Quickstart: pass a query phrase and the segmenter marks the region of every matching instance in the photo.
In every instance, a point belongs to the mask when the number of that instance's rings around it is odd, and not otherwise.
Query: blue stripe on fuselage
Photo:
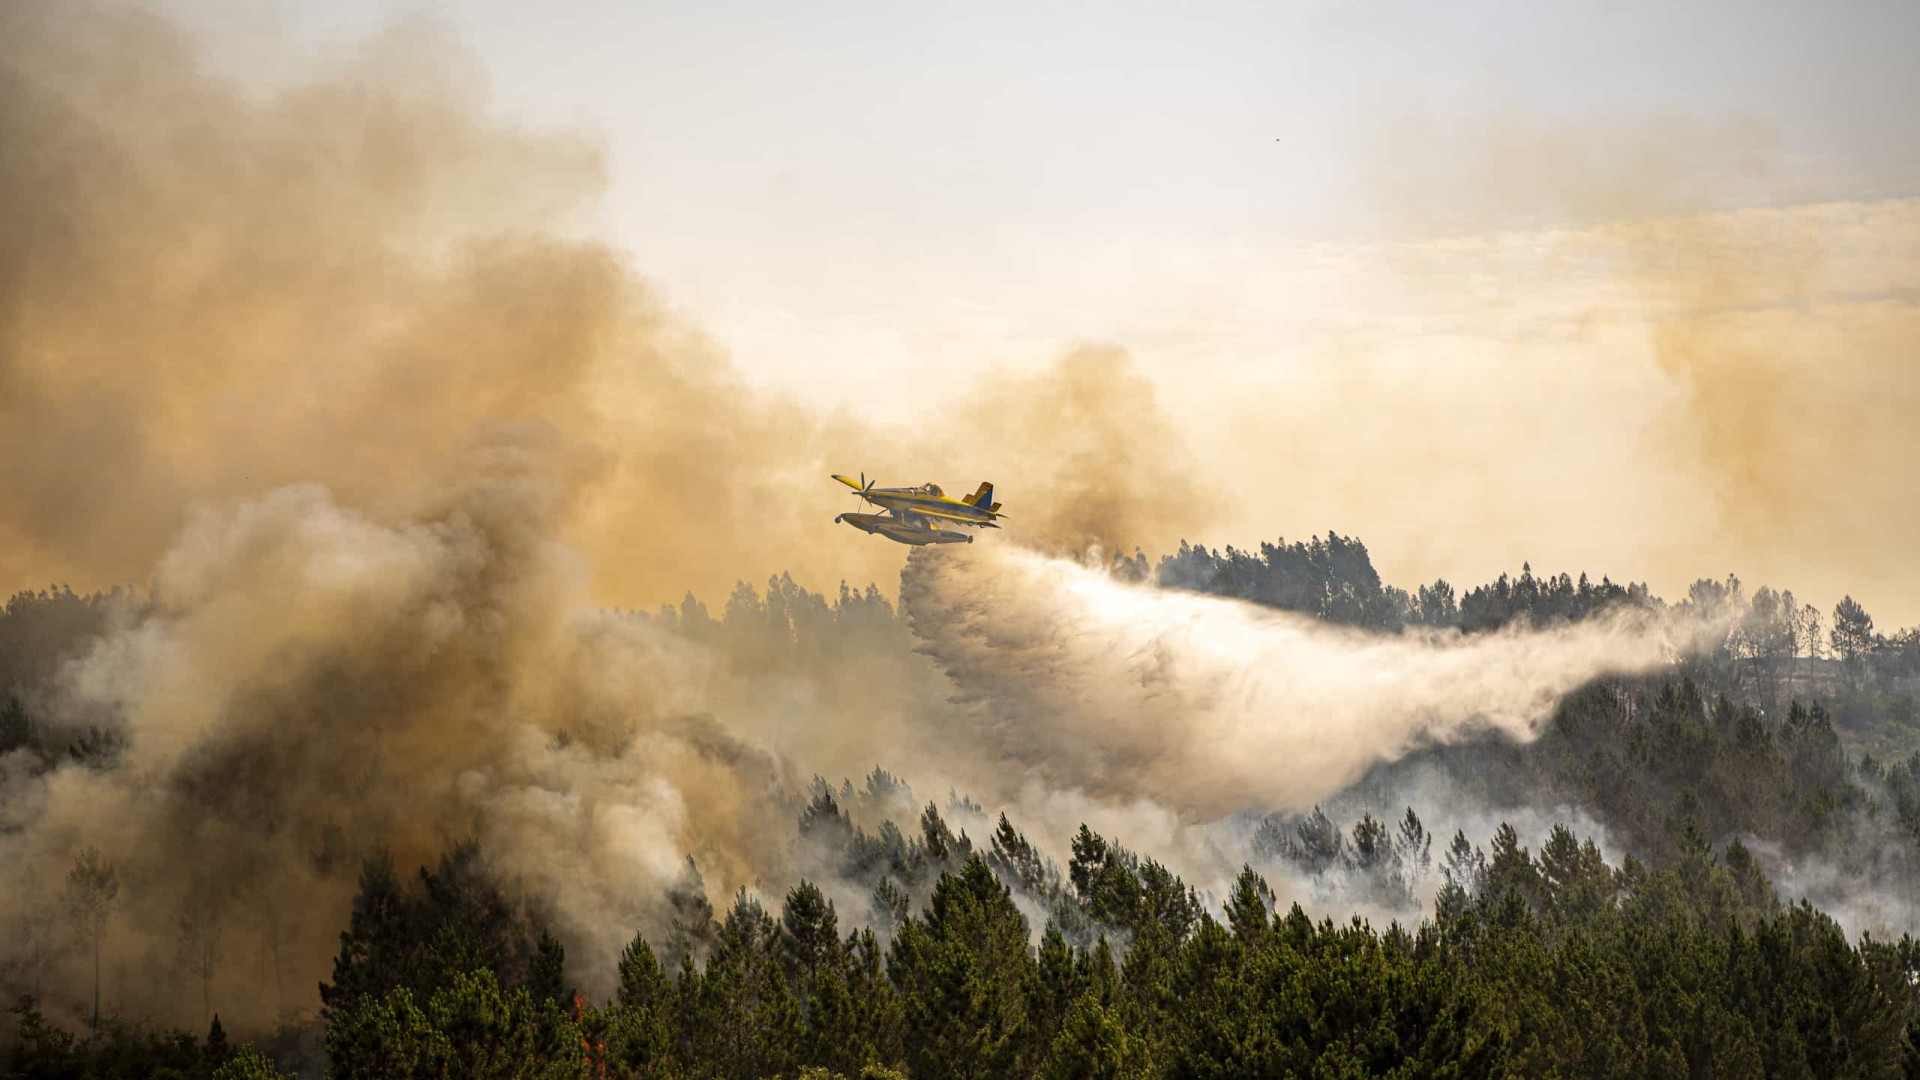
[[[885,505],[890,501],[902,502],[918,507],[928,507],[945,511],[963,513],[969,516],[992,517],[991,512],[970,504],[938,497],[906,495],[886,494],[877,491],[869,494],[870,500]]]

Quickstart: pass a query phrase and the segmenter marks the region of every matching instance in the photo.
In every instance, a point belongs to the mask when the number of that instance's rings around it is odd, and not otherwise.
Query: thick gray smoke
[[[1495,732],[1522,740],[1536,735],[1565,694],[1599,675],[1653,670],[1722,627],[1689,615],[1622,610],[1603,618],[1537,630],[1519,627],[1481,635],[1415,630],[1384,637],[1232,600],[1129,584],[1082,564],[1003,545],[973,545],[964,550],[915,554],[902,576],[902,604],[927,652],[952,677],[977,724],[976,735],[998,752],[1005,773],[1110,799],[1142,798],[1194,815],[1213,818],[1255,806],[1304,808],[1338,791],[1372,765],[1426,743]]]
[[[558,489],[542,465],[551,448],[542,433],[503,429],[470,450],[436,511],[398,525],[377,524],[307,485],[195,516],[154,576],[158,602],[126,616],[69,669],[52,714],[109,716],[125,748],[110,768],[63,766],[41,777],[9,779],[0,865],[31,873],[38,888],[7,889],[0,922],[58,907],[57,887],[74,850],[95,845],[115,861],[127,895],[113,932],[110,1005],[138,1006],[181,977],[171,963],[184,910],[224,926],[225,987],[263,982],[249,1009],[230,1001],[225,1014],[249,1024],[306,1003],[332,952],[359,856],[388,848],[402,867],[429,862],[456,840],[477,836],[506,878],[550,905],[566,938],[610,956],[634,927],[651,921],[686,852],[695,852],[720,887],[780,868],[781,792],[795,787],[776,761],[701,718],[682,688],[698,685],[703,650],[585,603],[582,563],[548,533]]]

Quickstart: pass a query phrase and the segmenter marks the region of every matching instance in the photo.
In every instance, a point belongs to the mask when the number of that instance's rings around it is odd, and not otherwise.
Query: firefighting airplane
[[[950,522],[979,527],[996,528],[1001,504],[993,501],[993,485],[983,481],[973,495],[961,500],[946,496],[939,486],[930,482],[916,487],[878,488],[862,474],[859,482],[837,473],[831,477],[850,487],[866,502],[885,508],[885,514],[845,513],[833,519],[869,533],[880,535],[904,544],[921,545],[973,542],[973,535],[941,527],[941,523]]]

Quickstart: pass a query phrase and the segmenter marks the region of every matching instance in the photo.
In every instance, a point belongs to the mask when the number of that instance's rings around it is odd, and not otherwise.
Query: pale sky
[[[372,0],[266,8],[230,0],[170,0],[219,43],[241,77],[266,83],[338,53],[397,18],[426,17],[449,27],[473,52],[496,114],[533,127],[575,129],[604,148],[610,175],[596,216],[576,226],[631,250],[634,264],[756,383],[866,415],[884,390],[886,419],[934,419],[986,369],[1040,369],[1078,341],[1111,341],[1129,350],[1202,460],[1233,478],[1237,500],[1210,538],[1238,544],[1335,528],[1364,536],[1395,582],[1483,580],[1518,563],[1650,579],[1670,596],[1692,577],[1737,572],[1750,581],[1881,596],[1890,623],[1920,621],[1920,590],[1892,530],[1829,558],[1809,541],[1755,540],[1765,500],[1829,498],[1831,477],[1779,483],[1732,510],[1726,476],[1771,470],[1748,451],[1704,448],[1720,462],[1676,468],[1676,417],[1709,374],[1664,350],[1664,329],[1695,318],[1749,341],[1818,343],[1753,361],[1808,376],[1860,354],[1858,333],[1880,343],[1864,369],[1910,373],[1917,359],[1909,320],[1920,284],[1913,197],[1919,195],[1920,4],[1544,3],[1382,4],[394,3]],[[1724,295],[1721,271],[1667,257],[1705,231],[1730,265],[1777,262],[1791,282],[1745,282]],[[1913,456],[1897,411],[1866,456],[1883,464]],[[1910,498],[1909,482],[1863,486],[1867,506]],[[1784,331],[1732,325],[1759,310],[1801,320]],[[1886,518],[1869,509],[1845,526],[1870,538]]]
[[[312,48],[343,47],[399,16],[422,15],[450,24],[482,61],[498,112],[530,123],[577,128],[604,142],[612,169],[601,228],[635,252],[640,268],[714,331],[748,370],[841,400],[888,371],[1031,360],[1080,337],[1124,337],[1137,326],[1218,304],[1221,284],[1189,273],[1228,261],[1284,270],[1300,242],[1564,221],[1560,195],[1515,177],[1495,208],[1461,143],[1516,117],[1545,137],[1564,137],[1615,169],[1640,149],[1648,124],[1687,124],[1726,134],[1763,161],[1706,152],[1665,204],[1678,210],[1914,193],[1920,179],[1920,130],[1910,110],[1920,95],[1920,4],[1585,3],[905,4],[879,3],[405,3],[353,0],[234,17],[202,0],[179,0],[233,37],[283,28]]]

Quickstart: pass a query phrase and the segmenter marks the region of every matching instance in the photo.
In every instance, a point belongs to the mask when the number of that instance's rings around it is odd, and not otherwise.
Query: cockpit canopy
[[[944,493],[938,485],[931,482],[922,485],[923,492],[928,495],[938,497],[943,497]]]

